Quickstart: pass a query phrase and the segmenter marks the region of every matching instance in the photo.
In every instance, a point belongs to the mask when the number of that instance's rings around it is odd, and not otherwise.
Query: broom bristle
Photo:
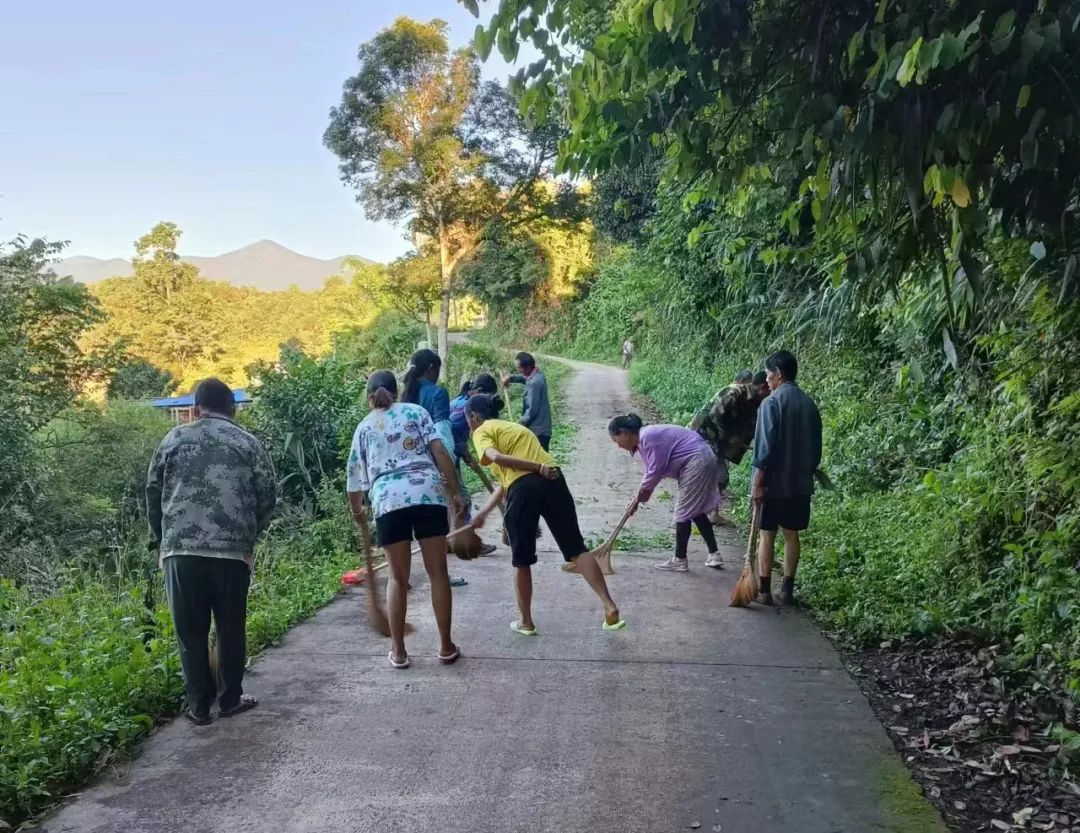
[[[378,592],[374,586],[369,587],[368,602],[368,615],[369,623],[375,631],[385,638],[391,635],[388,617],[380,601],[377,597]]]
[[[612,546],[605,544],[595,550],[591,553],[600,567],[602,575],[608,576],[614,574],[611,558],[612,552]]]
[[[748,565],[743,570],[732,592],[729,606],[736,607],[743,607],[747,606],[756,598],[757,592],[755,577],[753,572]]]
[[[593,550],[583,554],[583,556],[592,556],[597,562],[602,574],[606,576],[614,575],[614,572],[611,561],[611,547],[605,544]],[[581,573],[576,561],[563,563],[562,567],[563,571],[573,573]]]
[[[221,691],[220,668],[220,664],[216,633],[210,638],[208,653],[208,657],[212,680],[216,691]]]

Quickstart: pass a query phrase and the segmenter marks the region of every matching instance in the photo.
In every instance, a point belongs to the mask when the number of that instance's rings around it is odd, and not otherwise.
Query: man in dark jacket
[[[815,471],[820,464],[822,452],[822,429],[819,411],[815,403],[796,383],[798,364],[794,355],[786,351],[777,351],[766,360],[767,381],[772,392],[759,407],[754,443],[752,497],[758,509],[761,537],[759,553],[761,589],[759,602],[772,605],[771,583],[776,530],[783,529],[785,558],[781,603],[792,604],[794,582],[801,551],[800,532],[808,528]]]
[[[552,418],[546,378],[536,365],[535,359],[530,353],[520,352],[515,356],[518,373],[503,378],[503,386],[507,388],[510,383],[524,384],[523,413],[520,424],[530,429],[536,435],[544,451],[549,451],[552,433]]]
[[[187,717],[200,726],[211,722],[210,708],[217,699],[221,716],[227,717],[255,707],[256,699],[243,694],[242,682],[246,657],[246,606],[255,542],[273,515],[278,493],[271,459],[260,441],[234,423],[235,407],[232,390],[218,379],[209,379],[198,384],[194,396],[196,421],[173,428],[160,443],[148,470],[146,491],[149,526],[165,573],[166,593],[174,622],[187,695]],[[215,685],[209,659],[208,640],[212,615],[216,628],[220,686]]]

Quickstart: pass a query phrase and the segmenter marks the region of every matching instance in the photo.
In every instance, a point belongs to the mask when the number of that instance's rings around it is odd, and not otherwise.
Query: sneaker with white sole
[[[656,564],[654,568],[661,571],[682,572],[688,572],[688,559],[678,559],[673,556],[667,561]]]
[[[705,561],[705,566],[717,569],[724,569],[724,565],[723,560],[719,553],[711,553]]]

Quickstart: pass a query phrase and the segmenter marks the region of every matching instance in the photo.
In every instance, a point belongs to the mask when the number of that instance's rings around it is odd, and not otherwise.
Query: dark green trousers
[[[241,560],[194,556],[171,556],[164,560],[165,588],[176,632],[189,709],[198,716],[207,716],[216,698],[222,711],[234,707],[240,701],[246,658],[246,607],[251,575],[247,565]],[[216,686],[210,669],[208,643],[212,615],[216,627],[220,688]]]

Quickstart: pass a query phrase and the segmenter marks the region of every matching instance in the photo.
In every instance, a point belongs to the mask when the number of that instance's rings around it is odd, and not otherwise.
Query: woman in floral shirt
[[[368,378],[367,391],[371,412],[355,429],[347,469],[347,489],[353,514],[357,516],[366,511],[365,500],[372,506],[380,545],[384,548],[389,562],[388,609],[393,647],[388,658],[394,668],[408,668],[409,659],[404,642],[406,597],[411,567],[411,541],[418,540],[431,585],[432,603],[440,637],[439,661],[452,664],[461,654],[450,638],[452,602],[446,562],[448,524],[446,483],[457,483],[451,456],[436,433],[431,417],[418,405],[397,403],[397,380],[391,371],[377,371]],[[460,498],[454,489],[449,494],[449,506],[457,511]]]

